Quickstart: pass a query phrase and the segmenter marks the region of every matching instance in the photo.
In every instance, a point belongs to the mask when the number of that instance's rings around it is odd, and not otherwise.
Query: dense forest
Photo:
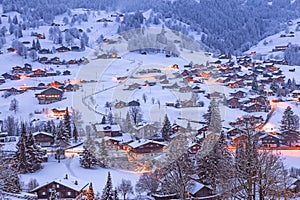
[[[155,16],[151,23],[158,24],[163,23],[168,27],[190,35],[193,31],[202,36],[200,41],[208,50],[223,53],[239,54],[266,37],[286,28],[287,22],[300,16],[300,2],[296,1],[292,4],[290,0],[274,0],[271,2],[264,0],[232,0],[228,1],[214,0],[202,0],[198,2],[190,0],[163,1],[145,0],[132,0],[128,1],[120,0],[91,0],[87,1],[75,0],[14,0],[2,0],[4,12],[15,11],[21,12],[24,23],[28,23],[30,27],[52,22],[55,16],[66,12],[72,8],[84,8],[96,10],[103,10],[112,11],[117,10],[122,12],[143,11],[150,9],[154,10]]]

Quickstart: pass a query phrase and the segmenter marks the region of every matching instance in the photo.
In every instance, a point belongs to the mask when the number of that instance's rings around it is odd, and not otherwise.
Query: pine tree
[[[113,191],[113,187],[111,177],[110,172],[108,172],[107,181],[102,193],[101,198],[101,200],[113,200],[113,195],[114,197]]]
[[[101,121],[101,124],[106,124],[106,118],[104,114]]]
[[[34,39],[32,42],[32,49],[36,49],[36,44]]]
[[[41,48],[41,46],[38,38],[35,45],[36,46],[36,50],[40,50]]]
[[[167,115],[165,115],[163,126],[162,131],[161,129],[162,136],[164,140],[169,140],[170,136],[172,133],[172,129],[171,124],[169,120]]]
[[[71,138],[71,118],[69,114],[68,107],[66,109],[66,114],[64,116],[64,130],[67,135],[68,133],[68,137]]]
[[[210,109],[211,109],[209,125],[208,130],[214,133],[221,133],[222,127],[221,117],[219,108],[218,103],[215,99],[212,99],[210,106],[211,106]]]
[[[87,195],[87,199],[85,200],[94,200],[95,195],[94,192],[93,188],[92,183],[90,183]]]
[[[15,154],[15,158],[17,161],[16,165],[16,169],[21,173],[25,173],[29,172],[27,159],[26,150],[26,130],[25,125],[23,122],[21,125],[21,135],[16,147],[17,147],[17,150]]]
[[[29,165],[29,170],[30,172],[34,172],[38,170],[43,166],[41,166],[42,160],[42,153],[40,149],[35,143],[32,133],[29,133],[26,139],[26,147],[27,161]]]
[[[85,146],[84,145],[84,150],[81,155],[80,158],[80,162],[81,166],[83,166],[85,168],[91,168],[95,166],[97,162],[95,157],[94,157],[92,153],[90,153],[88,149],[87,150]]]
[[[283,117],[282,117],[280,129],[283,131],[290,130],[297,130],[296,123],[297,125],[296,119],[295,121],[294,113],[289,105],[285,110],[283,114]]]
[[[9,168],[5,170],[5,178],[3,180],[3,185],[2,187],[3,191],[11,193],[20,193],[21,189],[21,187],[18,174],[14,169],[10,168]]]
[[[73,137],[75,142],[77,143],[78,139],[78,133],[77,128],[74,122],[73,125]]]

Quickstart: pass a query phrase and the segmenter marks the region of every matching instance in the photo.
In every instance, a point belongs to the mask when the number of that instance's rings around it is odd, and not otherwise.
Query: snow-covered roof
[[[96,124],[94,125],[97,132],[110,131],[121,131],[121,129],[119,125],[117,124],[112,124],[114,125],[108,124]]]
[[[133,141],[134,138],[132,134],[128,133],[123,133],[122,136],[112,137],[105,136],[104,138],[106,141],[112,139],[116,141],[119,141],[121,143],[127,143],[131,141]]]
[[[295,90],[291,93],[295,94],[296,93],[300,93],[300,90]]]
[[[47,182],[33,189],[32,191],[35,191],[53,182],[57,183],[74,190],[79,192],[86,187],[89,183],[85,181],[81,180],[77,179],[79,178],[72,177],[68,175],[67,174],[67,178],[58,178],[53,180],[49,182]]]
[[[38,131],[31,134],[34,136],[39,135],[41,135],[39,134],[46,135],[52,137],[54,137],[52,133],[50,133],[42,131]]]
[[[189,192],[193,195],[194,195],[200,190],[205,187],[206,187],[212,190],[212,187],[209,185],[205,185],[196,181],[192,180],[190,181],[191,185],[191,189],[190,187]]]
[[[128,144],[131,148],[136,148],[140,146],[142,146],[149,143],[153,143],[165,146],[165,144],[160,142],[155,141],[146,139],[142,139],[135,141]]]

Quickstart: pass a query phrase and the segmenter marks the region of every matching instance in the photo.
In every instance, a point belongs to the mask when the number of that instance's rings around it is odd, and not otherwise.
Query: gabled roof
[[[144,145],[149,143],[153,143],[158,144],[164,146],[166,145],[163,143],[151,140],[144,139],[140,139],[140,140],[135,141],[128,144],[131,148],[136,148]]]
[[[192,180],[190,180],[191,188],[189,189],[189,193],[192,195],[194,195],[199,191],[205,187],[211,190],[212,190],[212,187],[209,185],[205,185],[196,181]]]
[[[68,178],[57,178],[49,182],[47,182],[37,187],[30,191],[30,192],[34,192],[47,185],[53,183],[57,183],[73,190],[79,192],[83,189],[88,186],[89,183],[85,181],[81,180],[76,179],[78,178],[68,176]]]
[[[32,133],[33,136],[40,135],[46,135],[52,137],[54,137],[52,133],[48,133],[43,131],[39,131]]]
[[[100,123],[94,125],[96,132],[109,131],[121,131],[121,129],[119,125],[117,124],[111,124],[113,125],[109,124],[98,124]]]

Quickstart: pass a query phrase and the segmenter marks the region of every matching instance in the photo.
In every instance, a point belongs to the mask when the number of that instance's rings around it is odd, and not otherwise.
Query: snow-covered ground
[[[25,185],[31,180],[29,179],[35,178],[40,185],[50,182],[56,179],[63,179],[65,176],[65,174],[76,179],[79,181],[83,181],[88,183],[92,181],[95,194],[98,192],[101,194],[106,182],[108,172],[112,173],[111,174],[113,187],[117,187],[121,182],[122,179],[130,180],[133,186],[135,185],[140,175],[136,173],[114,169],[106,169],[97,167],[93,169],[86,169],[81,167],[79,163],[79,157],[75,156],[74,158],[68,158],[63,160],[59,163],[53,159],[48,162],[43,164],[43,167],[44,168],[33,174],[25,174],[21,175],[21,180]]]

